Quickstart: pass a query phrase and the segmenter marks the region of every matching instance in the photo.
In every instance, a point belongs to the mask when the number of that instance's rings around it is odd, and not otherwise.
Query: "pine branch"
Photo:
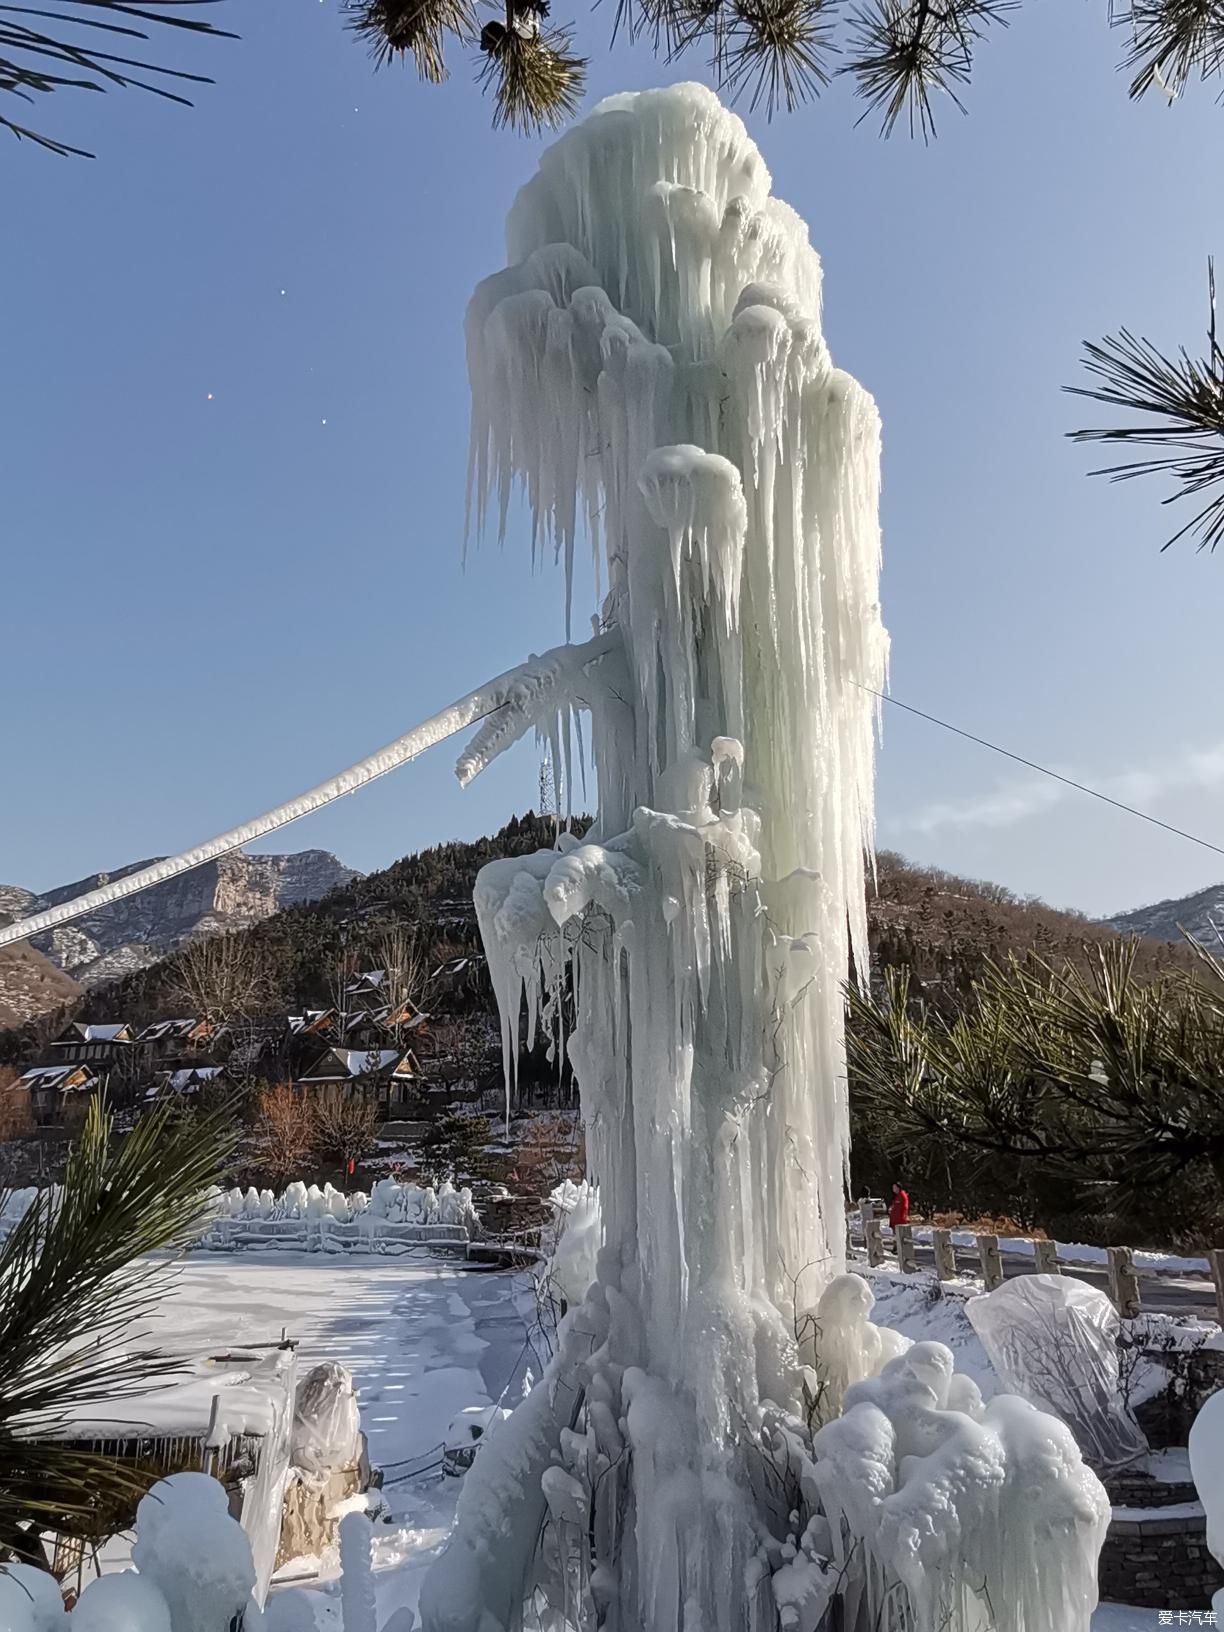
[[[782,106],[789,112],[803,102],[815,98],[831,78],[825,59],[837,49],[832,40],[831,5],[824,0],[736,0],[721,62],[715,60],[721,83],[734,100],[747,92],[751,111],[763,104],[768,118]]]
[[[150,38],[148,24],[225,38],[237,37],[197,14],[200,7],[218,4],[221,0],[160,0],[146,7],[129,0],[46,0],[42,6],[0,3],[0,95],[7,93],[28,102],[61,89],[139,89],[183,105],[190,105],[188,97],[141,76],[153,75],[182,82],[212,83],[206,76],[98,49],[90,41],[98,32],[144,42]],[[63,143],[0,113],[0,125],[19,137],[60,155],[93,156],[85,150]],[[61,24],[54,33],[23,18]]]
[[[494,127],[507,126],[527,134],[548,127],[557,128],[576,113],[586,84],[587,60],[573,53],[571,32],[565,29],[543,30],[539,23],[541,13],[537,0],[510,0],[505,23],[489,22],[481,32],[480,47],[485,57],[477,75],[479,83],[494,94]]]
[[[1098,384],[1064,387],[1069,393],[1147,417],[1145,423],[1076,430],[1069,434],[1072,440],[1105,442],[1152,448],[1159,451],[1092,471],[1116,481],[1157,474],[1171,476],[1179,490],[1161,501],[1167,504],[1206,493],[1213,495],[1164,545],[1166,549],[1187,535],[1198,537],[1199,547],[1214,550],[1224,535],[1224,352],[1216,337],[1214,266],[1208,261],[1209,319],[1206,355],[1195,359],[1183,347],[1172,357],[1125,328],[1099,342],[1084,342],[1083,367]]]
[[[132,1345],[132,1331],[166,1293],[168,1262],[150,1263],[146,1254],[182,1243],[202,1217],[205,1188],[215,1177],[233,1142],[228,1108],[203,1121],[175,1123],[170,1108],[143,1118],[122,1142],[116,1142],[110,1117],[100,1101],[94,1100],[60,1188],[42,1190],[0,1248],[0,1545],[18,1549],[24,1524],[92,1538],[105,1533],[103,1518],[143,1492],[150,1480],[138,1467],[66,1443],[68,1425],[90,1406],[113,1404],[175,1375],[181,1363],[159,1350]]]
[[[1224,3],[1220,0],[1132,0],[1112,16],[1113,25],[1129,30],[1132,41],[1124,65],[1134,73],[1128,92],[1136,100],[1155,87],[1172,103],[1193,79],[1206,80],[1219,77],[1224,61]]]
[[[414,59],[420,78],[430,83],[440,83],[450,76],[443,54],[447,38],[451,37],[460,42],[470,42],[477,36],[475,13],[471,0],[345,0],[344,7],[352,32],[367,42],[377,65],[384,66],[409,54]]]
[[[855,76],[859,95],[868,103],[868,110],[883,114],[882,134],[889,135],[904,115],[911,135],[920,132],[926,141],[936,134],[932,94],[943,93],[964,113],[958,90],[969,82],[975,47],[993,22],[1006,26],[1006,13],[1014,9],[1017,0],[884,0],[869,0],[851,15],[850,27],[855,53],[842,71]]]

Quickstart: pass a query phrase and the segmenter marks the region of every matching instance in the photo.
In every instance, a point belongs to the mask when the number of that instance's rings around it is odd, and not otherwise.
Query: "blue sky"
[[[526,548],[488,546],[461,565],[467,401],[461,318],[472,285],[503,263],[502,220],[541,143],[494,131],[463,60],[442,89],[372,66],[343,32],[335,0],[226,0],[240,42],[194,42],[179,58],[217,77],[188,111],[135,94],[50,99],[36,111],[44,126],[99,153],[91,164],[0,141],[5,207],[5,356],[0,401],[4,657],[0,879],[38,888],[197,841],[314,784],[496,671],[562,638],[562,579],[550,569],[532,578]],[[781,194],[803,214],[825,262],[826,328],[835,358],[875,392],[885,421],[885,599],[896,695],[1224,843],[1224,727],[1218,697],[1224,560],[1157,549],[1170,529],[1156,490],[1087,480],[1092,455],[1063,438],[1087,411],[1057,389],[1076,376],[1080,341],[1127,324],[1170,346],[1203,334],[1206,254],[1224,248],[1219,232],[1222,111],[1202,92],[1177,107],[1129,104],[1101,7],[1029,4],[982,51],[965,120],[949,108],[934,146],[878,138],[843,88],[773,124],[749,118]],[[916,857],[1100,913],[1191,889],[1224,877],[1224,860],[1076,796],[1051,802],[1028,773],[892,710],[881,755],[880,841]],[[463,794],[447,748],[280,836],[273,848],[326,847],[366,869],[433,841],[482,833],[536,798],[536,760],[525,746]],[[589,97],[686,76],[621,46],[595,58]],[[604,46],[607,16],[580,17],[589,47]]]

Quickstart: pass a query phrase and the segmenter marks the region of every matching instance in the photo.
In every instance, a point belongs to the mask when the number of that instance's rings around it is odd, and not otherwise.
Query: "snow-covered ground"
[[[441,1442],[451,1421],[466,1407],[518,1401],[527,1369],[538,1379],[547,1358],[533,1335],[534,1301],[527,1277],[501,1272],[481,1274],[430,1262],[248,1253],[225,1259],[191,1257],[178,1269],[173,1290],[143,1330],[175,1352],[195,1354],[276,1342],[284,1329],[299,1342],[299,1372],[323,1360],[337,1361],[352,1371],[373,1461],[390,1475],[383,1493],[391,1515],[376,1526],[374,1551],[380,1620],[401,1606],[416,1607],[422,1576],[448,1535],[460,1481],[438,1476],[396,1478],[396,1465],[422,1457]],[[917,1340],[936,1339],[952,1347],[958,1369],[971,1374],[988,1397],[999,1390],[988,1361],[965,1312],[965,1295],[932,1296],[930,1277],[905,1277],[885,1271],[870,1275],[877,1300],[872,1318]],[[333,1618],[336,1559],[301,1560],[284,1570],[275,1590],[289,1590],[296,1579],[312,1589],[310,1601],[320,1632],[339,1623]],[[1156,1611],[1104,1604],[1093,1618],[1093,1632],[1148,1632],[1160,1624]]]
[[[337,1361],[352,1371],[373,1464],[388,1470],[384,1495],[392,1517],[376,1527],[375,1555],[382,1618],[402,1604],[415,1606],[421,1574],[449,1531],[459,1480],[437,1477],[396,1481],[396,1464],[420,1458],[441,1443],[452,1420],[467,1407],[518,1400],[527,1369],[538,1379],[547,1360],[529,1334],[535,1305],[526,1277],[503,1272],[477,1273],[423,1261],[334,1259],[312,1255],[246,1253],[222,1260],[191,1257],[176,1272],[175,1287],[142,1331],[175,1353],[201,1353],[276,1342],[284,1329],[298,1341],[299,1376],[321,1361]],[[282,1573],[291,1576],[335,1574],[335,1560],[305,1560]]]

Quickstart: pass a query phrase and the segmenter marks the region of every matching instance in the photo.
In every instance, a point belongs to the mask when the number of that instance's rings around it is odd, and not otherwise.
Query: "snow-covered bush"
[[[1211,1396],[1200,1409],[1189,1433],[1189,1453],[1193,1478],[1207,1518],[1207,1544],[1215,1560],[1224,1568],[1224,1389]],[[1224,1588],[1214,1595],[1213,1608],[1217,1622],[1224,1625]]]
[[[1106,1293],[1074,1277],[1047,1274],[1017,1277],[967,1304],[967,1315],[1003,1385],[1069,1425],[1086,1459],[1102,1473],[1120,1468],[1147,1453],[1147,1440],[1125,1403],[1120,1385],[1118,1347],[1120,1320]]]

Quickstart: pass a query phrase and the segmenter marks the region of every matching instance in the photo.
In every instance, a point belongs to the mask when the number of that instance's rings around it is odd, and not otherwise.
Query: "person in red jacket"
[[[907,1224],[909,1217],[909,1195],[899,1182],[894,1181],[892,1187],[892,1196],[888,1213],[889,1226],[895,1229],[898,1225]]]

